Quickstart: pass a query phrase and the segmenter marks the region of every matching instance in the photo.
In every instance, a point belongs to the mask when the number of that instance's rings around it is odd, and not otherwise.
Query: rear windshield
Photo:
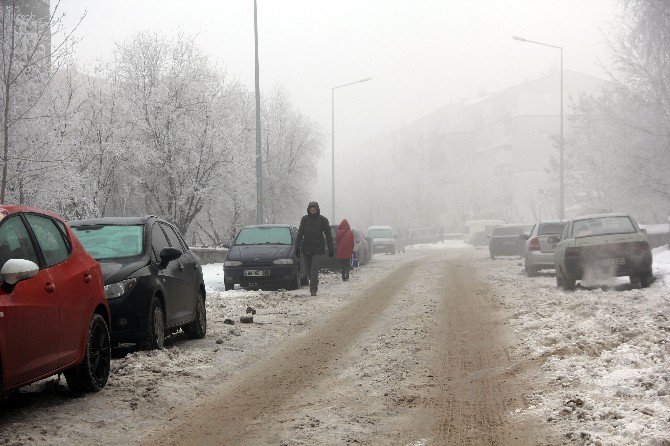
[[[626,233],[636,233],[635,228],[629,218],[625,216],[618,216],[616,217],[603,217],[581,220],[576,220],[573,224],[573,237],[582,237],[598,235]]]
[[[238,235],[235,241],[234,245],[255,245],[264,244],[287,245],[292,245],[291,233],[288,227],[255,227],[253,228],[243,228]]]
[[[562,234],[566,223],[541,223],[538,230],[538,235],[549,235]]]
[[[132,257],[143,255],[143,247],[144,225],[93,225],[91,226],[80,226],[71,228],[86,250],[91,256],[97,260]]]
[[[393,238],[393,234],[391,230],[386,228],[382,228],[380,229],[370,229],[368,232],[368,237],[375,238]]]
[[[519,227],[500,227],[498,228],[494,228],[492,234],[494,236],[504,236],[519,235],[524,234],[523,228]]]

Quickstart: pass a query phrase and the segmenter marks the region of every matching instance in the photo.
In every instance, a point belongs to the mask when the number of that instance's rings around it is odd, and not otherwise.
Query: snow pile
[[[540,387],[529,390],[529,406],[514,416],[539,416],[570,440],[578,444],[621,445],[670,445],[670,292],[670,253],[665,247],[654,250],[654,272],[657,280],[650,288],[641,289],[620,279],[603,284],[579,285],[573,293],[557,289],[553,273],[543,273],[538,277],[528,277],[523,274],[522,262],[517,259],[502,259],[491,262],[486,259],[480,261],[481,274],[489,283],[494,299],[508,315],[511,326],[516,336],[516,348],[512,355],[523,371],[524,365],[541,364],[541,376],[529,377],[529,381],[544,381]]]

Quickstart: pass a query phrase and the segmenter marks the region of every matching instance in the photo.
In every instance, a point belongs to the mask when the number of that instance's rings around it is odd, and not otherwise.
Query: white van
[[[466,221],[464,226],[463,235],[463,241],[474,246],[485,246],[489,244],[488,236],[490,236],[494,228],[501,227],[505,224],[503,220],[474,220],[470,221]]]
[[[372,253],[384,252],[390,254],[395,255],[396,251],[396,237],[391,227],[389,226],[372,226],[368,228],[367,237],[372,240]]]

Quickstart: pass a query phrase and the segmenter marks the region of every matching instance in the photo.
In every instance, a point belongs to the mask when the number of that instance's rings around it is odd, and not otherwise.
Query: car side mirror
[[[644,228],[642,228],[640,229],[642,233],[646,234],[648,233],[646,229]]]
[[[552,236],[550,237],[548,237],[547,242],[553,244],[558,243],[560,241],[560,237]]]
[[[529,239],[529,235],[524,234],[520,234],[522,235],[519,235],[519,239],[522,240],[527,240]]]
[[[39,271],[39,266],[30,260],[20,259],[8,259],[5,263],[0,271],[1,274],[5,283],[12,286],[19,282],[36,276]]]
[[[160,264],[161,268],[165,268],[170,262],[179,258],[182,254],[180,250],[176,248],[172,247],[166,247],[161,250],[159,255],[161,260]]]

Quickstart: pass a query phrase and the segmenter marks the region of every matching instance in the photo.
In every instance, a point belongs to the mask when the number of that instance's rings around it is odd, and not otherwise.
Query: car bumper
[[[146,338],[148,331],[148,324],[151,301],[153,294],[152,290],[144,287],[138,283],[138,285],[125,294],[116,298],[108,299],[111,317],[111,327],[110,332],[112,344],[127,343],[136,343],[141,342]]]
[[[552,252],[528,251],[526,255],[526,261],[528,266],[538,269],[552,269],[555,267],[554,260],[554,253]]]
[[[228,284],[238,284],[243,287],[251,286],[266,287],[276,287],[285,284],[294,278],[300,265],[293,264],[287,265],[266,265],[245,265],[234,267],[224,267],[224,281]],[[260,276],[249,276],[245,275],[245,270],[262,271],[267,272],[268,275]]]
[[[377,244],[373,245],[373,252],[376,253],[381,253],[379,252],[388,253],[395,252],[396,248],[394,244]]]
[[[624,264],[610,264],[604,265],[595,261],[583,261],[580,259],[566,259],[565,264],[567,272],[576,279],[582,279],[586,277],[600,278],[615,277],[634,275],[641,275],[651,272],[651,259],[647,259],[640,261],[629,258],[625,258]]]

